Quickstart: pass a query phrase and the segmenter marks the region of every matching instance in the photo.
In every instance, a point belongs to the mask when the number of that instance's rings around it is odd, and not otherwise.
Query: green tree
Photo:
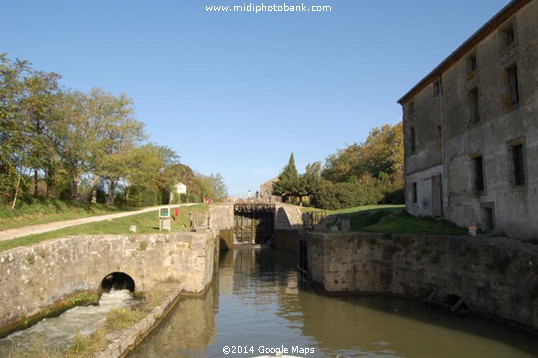
[[[83,92],[70,91],[62,94],[58,108],[58,115],[62,120],[58,122],[56,131],[58,138],[58,150],[63,167],[69,179],[70,185],[70,197],[75,200],[78,195],[78,186],[83,174],[88,173],[90,168],[90,157],[95,138],[90,116],[88,114],[87,97]]]
[[[24,78],[29,75],[31,71],[30,64],[26,61],[18,60],[12,61],[7,58],[7,54],[4,53],[0,55],[0,192],[4,202],[11,201],[13,208],[16,204],[20,186],[23,179],[23,172],[27,167],[28,156],[25,141],[24,120],[21,109],[21,102],[25,95]]]
[[[307,165],[305,169],[305,173],[301,177],[304,196],[308,196],[310,197],[316,194],[321,188],[322,184],[322,180],[321,173],[322,169],[321,162],[316,162]]]
[[[144,124],[133,118],[134,111],[132,100],[124,94],[116,96],[94,87],[90,93],[88,103],[88,111],[95,139],[91,146],[91,150],[89,162],[92,175],[92,192],[91,201],[95,203],[98,184],[102,180],[107,180],[110,184],[112,197],[118,181],[128,169],[122,164],[131,150],[147,137],[144,131]]]
[[[328,157],[322,175],[326,179],[336,183],[346,181],[352,177],[360,177],[366,173],[377,178],[382,173],[388,174],[392,181],[402,177],[403,171],[403,133],[402,124],[401,122],[393,126],[386,125],[372,130],[364,143],[351,145]]]
[[[132,100],[125,95],[115,96],[95,87],[87,94],[80,92],[67,92],[62,95],[58,115],[62,120],[59,124],[57,130],[60,156],[66,172],[70,176],[71,186],[71,197],[76,198],[78,194],[78,188],[81,177],[85,176],[90,179],[91,195],[92,201],[96,201],[97,188],[102,180],[108,181],[113,195],[118,182],[124,177],[129,175],[133,158],[140,157],[141,153],[135,152],[136,146],[147,136],[144,132],[142,123],[133,118]]]
[[[227,196],[228,194],[228,190],[226,185],[224,179],[220,173],[215,173],[217,174],[211,174],[210,177],[211,178],[213,195],[211,197],[215,199],[216,200],[221,200]]]
[[[303,194],[304,190],[302,181],[296,168],[294,157],[294,153],[291,153],[288,164],[284,167],[277,180],[273,185],[273,189],[272,193],[275,195],[279,195],[285,198],[295,197],[299,197]]]
[[[35,72],[24,79],[23,84],[26,94],[20,103],[20,109],[22,116],[23,133],[26,139],[26,152],[27,160],[25,161],[29,169],[32,169],[34,174],[34,196],[38,195],[39,172],[43,172],[45,174],[47,186],[47,195],[50,195],[52,189],[54,172],[59,162],[57,151],[56,143],[55,121],[59,119],[55,114],[55,107],[58,101],[60,90],[59,80],[60,76],[54,73],[39,72]]]
[[[150,203],[148,199],[143,201],[144,205],[148,204],[157,204],[163,200],[165,191],[169,193],[171,182],[167,176],[167,169],[171,166],[178,164],[178,156],[171,148],[150,143],[147,143],[130,151],[125,159],[128,170],[122,179],[124,186],[126,203],[130,205],[134,205],[135,199],[130,197],[132,192],[136,192],[152,198]]]

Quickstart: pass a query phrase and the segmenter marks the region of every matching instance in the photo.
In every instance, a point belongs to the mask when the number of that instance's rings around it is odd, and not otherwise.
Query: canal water
[[[352,357],[416,357],[420,358],[465,357],[481,358],[538,357],[538,336],[492,321],[472,316],[464,318],[448,315],[426,307],[418,302],[400,299],[371,297],[327,297],[301,285],[296,271],[296,259],[288,254],[267,249],[245,249],[222,253],[219,270],[212,285],[203,297],[188,297],[181,299],[162,325],[149,336],[127,357],[251,357],[266,354],[282,353],[304,357],[334,357],[341,355]]]

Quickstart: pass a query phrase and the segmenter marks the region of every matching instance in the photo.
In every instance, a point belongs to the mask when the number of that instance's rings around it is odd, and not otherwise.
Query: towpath
[[[48,232],[79,225],[84,224],[101,221],[118,218],[135,215],[152,211],[157,211],[161,206],[156,207],[150,207],[135,211],[126,212],[102,215],[77,219],[68,220],[28,226],[0,231],[0,241],[4,241],[26,236]],[[178,206],[192,205],[193,204],[182,204]]]

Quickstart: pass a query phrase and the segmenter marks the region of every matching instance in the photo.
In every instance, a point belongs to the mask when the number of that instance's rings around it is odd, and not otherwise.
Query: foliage
[[[372,205],[381,202],[386,192],[389,185],[387,176],[383,175],[379,178],[372,178],[369,174],[365,174],[359,179],[355,178],[351,178],[348,182],[334,183],[325,180],[317,193],[313,194],[312,201],[314,206],[330,210],[335,210],[366,205]]]
[[[302,203],[304,197],[308,197],[318,192],[322,183],[321,176],[321,163],[317,162],[307,165],[304,174],[299,174],[295,165],[294,154],[291,153],[288,164],[283,169],[277,180],[273,185],[272,194],[283,196],[288,201],[292,198],[297,198]]]
[[[360,177],[368,172],[372,177],[377,178],[383,173],[388,175],[395,180],[402,177],[403,173],[403,128],[401,122],[393,126],[387,125],[372,130],[364,143],[351,145],[328,157],[322,175],[324,178],[333,182],[346,182],[351,176]]]
[[[318,193],[314,193],[313,200],[316,206],[328,209],[335,209],[386,202],[395,203],[400,203],[404,202],[403,191],[403,136],[402,123],[393,126],[387,125],[372,130],[364,143],[351,145],[328,157],[321,175],[325,180]]]
[[[33,70],[27,61],[8,59],[6,54],[0,54],[0,202],[15,208],[18,200],[42,196],[75,200],[87,199],[93,202],[120,203],[124,205],[138,205],[168,203],[170,190],[180,180],[192,189],[191,197],[201,200],[206,196],[218,199],[227,195],[226,185],[220,174],[212,174],[207,177],[195,173],[187,166],[179,163],[179,156],[169,147],[144,142],[148,137],[144,130],[144,124],[135,118],[133,101],[125,94],[115,95],[98,88],[85,92],[64,89],[60,84],[61,75]]]
[[[51,109],[54,103],[53,99],[58,90],[58,75],[51,73],[36,72],[32,71],[28,62],[19,60],[12,61],[7,58],[5,54],[0,54],[0,172],[0,194],[4,202],[11,201],[11,207],[15,206],[20,193],[23,176],[32,169],[37,170],[46,166],[45,157],[51,153],[52,136],[47,130],[47,123],[52,120]]]
[[[279,176],[277,181],[273,184],[273,189],[272,193],[275,195],[279,195],[285,197],[299,197],[302,193],[300,178],[296,167],[293,153],[291,153],[288,163],[283,169]]]
[[[320,162],[306,165],[305,174],[299,174],[295,166],[294,157],[292,152],[288,163],[283,169],[273,187],[273,194],[284,196],[289,202],[289,198],[298,198],[301,203],[305,197],[311,206],[332,210],[381,203],[400,203],[404,202],[403,191],[403,138],[402,123],[393,126],[387,125],[372,130],[364,143],[351,145],[328,157],[323,169]]]

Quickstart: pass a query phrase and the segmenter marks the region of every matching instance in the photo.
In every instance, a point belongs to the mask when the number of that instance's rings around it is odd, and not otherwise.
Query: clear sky
[[[303,173],[306,164],[325,159],[347,145],[364,141],[372,128],[401,121],[401,107],[395,102],[510,1],[506,0],[392,0],[378,1],[352,0],[172,0],[0,0],[0,53],[7,52],[9,57],[29,60],[35,69],[60,73],[64,87],[84,91],[96,86],[115,94],[125,93],[134,100],[137,119],[145,123],[152,142],[170,147],[178,153],[181,161],[202,174],[221,173],[231,196],[246,196],[247,190],[256,191],[262,183],[278,175],[293,152],[298,170]],[[205,6],[232,5],[284,5],[329,5],[331,12],[208,12]]]

